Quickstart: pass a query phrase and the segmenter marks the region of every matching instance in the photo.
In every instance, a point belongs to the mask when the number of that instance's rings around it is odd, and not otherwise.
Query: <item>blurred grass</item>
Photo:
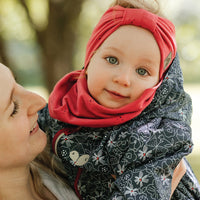
[[[188,156],[187,155],[187,159],[191,165],[194,172],[200,184],[200,131],[199,127],[200,119],[200,102],[199,104],[200,96],[200,84],[185,84],[184,87],[187,93],[189,93],[192,99],[193,105],[192,123],[191,128],[192,126],[192,135],[194,146],[193,152]]]
[[[192,154],[188,156],[187,155],[187,160],[188,160],[191,166],[193,171],[197,178],[200,184],[200,154],[192,153],[194,154]]]

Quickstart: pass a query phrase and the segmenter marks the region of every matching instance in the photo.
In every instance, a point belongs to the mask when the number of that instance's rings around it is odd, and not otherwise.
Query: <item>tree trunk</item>
[[[10,65],[8,65],[8,61],[5,51],[6,53],[5,44],[4,46],[4,41],[1,36],[0,34],[0,62],[5,65],[8,66]]]
[[[25,8],[30,24],[35,31],[37,36],[38,42],[41,48],[42,54],[43,66],[43,70],[47,89],[51,92],[53,88],[57,81],[67,73],[73,70],[73,65],[74,51],[76,43],[76,28],[78,24],[78,21],[81,10],[82,5],[85,0],[49,0],[49,9],[48,24],[45,30],[40,31],[34,23],[32,19],[27,5],[25,0],[20,0],[21,5]]]
[[[48,90],[51,91],[57,81],[67,73],[73,70],[73,64],[74,50],[76,39],[76,31],[77,23],[81,9],[82,3],[85,1],[81,0],[77,0],[69,1],[64,0],[56,1],[51,0],[49,3],[49,20],[48,25],[45,31],[41,32],[37,32],[38,39],[43,53],[43,67],[45,75],[46,83]]]

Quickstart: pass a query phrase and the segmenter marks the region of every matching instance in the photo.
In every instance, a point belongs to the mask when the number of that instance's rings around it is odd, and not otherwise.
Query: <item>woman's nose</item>
[[[35,93],[28,91],[27,91],[28,111],[27,111],[29,116],[30,115],[37,113],[40,110],[45,107],[46,103],[45,99],[39,95]]]
[[[114,82],[119,84],[125,87],[129,87],[131,84],[131,74],[130,70],[126,69],[127,70],[123,69],[125,70],[121,70],[116,73],[113,79]]]

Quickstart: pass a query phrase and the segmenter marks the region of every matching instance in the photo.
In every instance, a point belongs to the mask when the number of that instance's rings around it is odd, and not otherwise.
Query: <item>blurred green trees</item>
[[[50,0],[0,0],[0,32],[1,38],[0,42],[1,52],[0,50],[2,62],[17,70],[16,74],[20,77],[19,80],[23,79],[22,75],[24,70],[24,75],[29,82],[39,79],[44,81],[48,89],[51,90],[58,79],[68,72],[73,70],[73,56],[75,52],[77,25],[83,2],[83,0],[76,0],[70,1],[60,0],[56,1]],[[41,77],[41,73],[43,73],[43,77]]]
[[[20,83],[24,85],[45,85],[50,91],[56,82],[65,74],[74,69],[81,69],[83,65],[84,61],[86,43],[91,33],[99,18],[112,1],[106,0],[75,0],[71,1],[63,0],[0,0],[0,61],[11,67],[17,76]],[[173,21],[176,27],[177,34],[176,38],[178,46],[178,50],[184,75],[185,82],[200,82],[200,18],[198,13],[200,8],[200,2],[193,0],[188,2],[181,0],[170,0],[165,2],[163,9],[167,17]],[[170,4],[171,7],[166,7]]]

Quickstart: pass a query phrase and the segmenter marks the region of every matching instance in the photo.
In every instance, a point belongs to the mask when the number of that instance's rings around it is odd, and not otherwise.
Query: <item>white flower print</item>
[[[172,97],[168,97],[167,102],[166,100],[167,104],[171,104],[175,102],[176,100]]]
[[[192,150],[193,144],[191,143],[187,144],[186,144],[184,148],[184,149],[188,151],[188,150]]]
[[[188,184],[191,190],[194,191],[196,190],[196,188],[194,184],[195,183],[189,182]]]
[[[108,147],[113,147],[116,142],[115,142],[113,137],[111,136],[108,142]]]
[[[95,165],[96,165],[100,162],[102,164],[104,164],[104,156],[102,156],[102,150],[101,150],[96,154],[95,152],[94,155],[92,158],[94,162],[95,160]]]
[[[118,166],[118,171],[117,171],[119,175],[123,174],[123,173],[125,170],[125,166],[123,164],[122,167],[119,163]]]
[[[131,196],[135,196],[137,193],[138,189],[133,189],[133,186],[131,185],[128,187],[126,187],[127,191],[125,193],[126,196],[127,194]]]
[[[152,150],[148,151],[147,152],[148,148],[145,146],[144,145],[142,152],[140,149],[139,151],[139,155],[138,153],[139,158],[143,160],[143,162],[146,158],[151,156],[151,154]]]
[[[114,200],[122,200],[124,198],[120,196],[115,196],[111,199]]]
[[[78,190],[80,193],[81,194],[83,193],[81,192],[86,192],[86,187],[85,189],[86,186],[85,185],[81,185],[80,181],[77,186]]]
[[[172,78],[173,80],[174,76],[173,74],[170,74],[164,78],[167,79],[169,82],[169,80],[173,81]]]
[[[67,147],[70,147],[72,143],[75,143],[70,139],[73,137],[69,136],[65,135],[67,136],[64,136],[61,140],[61,144],[66,144]]]
[[[94,140],[98,139],[100,137],[98,133],[96,132],[92,132],[92,134],[88,136]]]
[[[98,199],[102,197],[103,196],[103,192],[96,191],[95,193],[96,195],[95,196],[95,200],[97,198]]]
[[[141,188],[143,185],[143,183],[148,183],[149,180],[147,179],[148,175],[144,175],[143,177],[143,172],[140,171],[139,174],[138,178],[136,175],[135,180],[135,181],[138,186],[139,183]]]
[[[112,191],[112,190],[114,187],[114,185],[112,181],[110,180],[108,183],[108,187],[110,191],[111,193]]]
[[[183,120],[186,120],[186,115],[182,109],[181,108],[178,112],[181,117],[182,115]]]
[[[170,74],[167,74],[169,75],[164,78],[166,79],[166,80],[163,80],[165,83],[166,81],[167,80],[167,82],[169,82],[170,85],[170,83],[174,84],[174,75]],[[168,84],[168,83],[167,83],[167,84]]]
[[[169,185],[169,178],[168,180],[169,174],[168,175],[166,174],[162,174],[161,177],[161,179],[163,183],[163,185]]]

